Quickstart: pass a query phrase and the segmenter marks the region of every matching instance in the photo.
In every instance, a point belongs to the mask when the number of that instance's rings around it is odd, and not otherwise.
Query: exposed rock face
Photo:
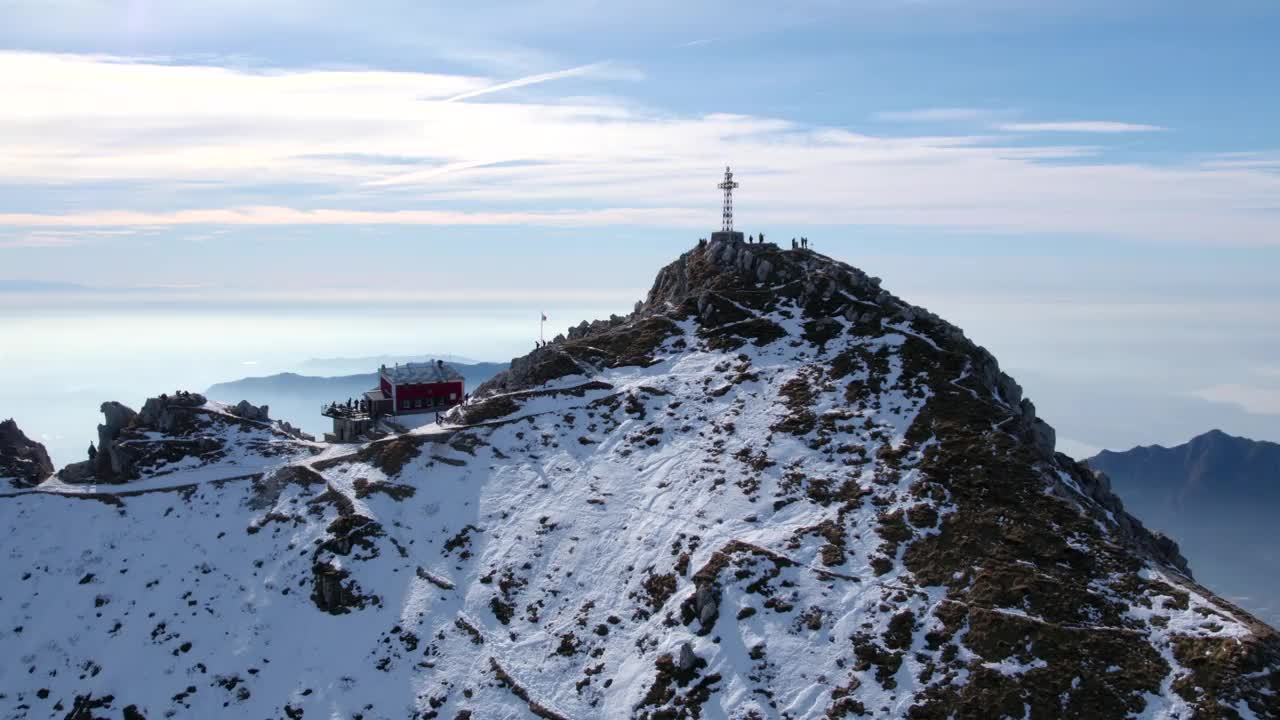
[[[343,614],[361,606],[358,594],[347,579],[348,573],[332,565],[325,563],[317,563],[314,567],[314,582],[312,598],[318,609],[331,614]]]
[[[294,438],[311,442],[315,441],[315,436],[305,432],[286,421],[280,421],[276,421],[275,426],[281,431]]]
[[[1121,499],[1113,493],[1110,480],[1106,474],[1091,469],[1086,463],[1075,461],[1063,454],[1057,454],[1057,462],[1077,486],[1069,490],[1063,485],[1056,489],[1064,497],[1068,497],[1072,491],[1081,492],[1111,514],[1120,532],[1131,542],[1161,562],[1175,568],[1188,577],[1192,577],[1192,572],[1177,543],[1161,533],[1154,533],[1145,528],[1140,520],[1127,512]]]
[[[228,408],[227,412],[237,417],[254,422],[271,423],[270,410],[267,404],[257,406],[246,400],[242,400],[235,405]],[[274,421],[274,428],[296,439],[308,441],[315,441],[314,436],[304,432],[286,421]],[[192,394],[190,398],[199,400],[199,404],[203,405],[206,401],[202,395]]]
[[[678,657],[676,660],[676,666],[679,672],[684,673],[691,673],[697,668],[698,658],[694,651],[691,643],[686,642],[681,644]]]
[[[130,473],[132,461],[129,453],[117,441],[123,432],[134,425],[138,415],[134,410],[116,401],[102,403],[100,409],[105,418],[105,423],[98,426],[98,453],[93,462],[92,468],[97,475],[103,477],[125,477]]]
[[[266,422],[270,420],[268,405],[256,406],[250,403],[246,400],[242,400],[230,409],[231,413],[239,417],[249,420]]]
[[[0,482],[7,480],[13,487],[29,487],[38,484],[53,474],[53,467],[50,457],[42,444],[29,439],[17,425],[13,418],[0,422]]]
[[[721,588],[713,582],[704,582],[697,585],[694,597],[694,611],[699,623],[699,634],[707,634],[712,630],[719,615],[719,608],[721,597]]]
[[[58,473],[62,481],[73,484],[100,483],[124,483],[139,478],[143,472],[154,471],[163,466],[175,466],[180,463],[199,465],[217,461],[225,457],[228,449],[225,434],[227,427],[258,428],[293,440],[312,441],[310,437],[286,424],[278,426],[269,424],[267,406],[256,407],[246,402],[234,407],[210,406],[204,395],[183,391],[147,399],[139,413],[116,401],[104,402],[101,407],[105,422],[98,426],[97,454],[92,460],[68,465]]]
[[[165,433],[180,434],[191,431],[197,424],[196,420],[207,400],[202,394],[180,391],[172,395],[165,394],[158,397],[147,399],[139,415],[140,426]]]

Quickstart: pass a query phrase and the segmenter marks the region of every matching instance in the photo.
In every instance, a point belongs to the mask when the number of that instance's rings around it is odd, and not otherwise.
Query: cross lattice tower
[[[726,232],[733,232],[733,216],[732,193],[735,188],[739,187],[739,184],[733,180],[733,174],[729,166],[726,166],[724,180],[717,187],[724,191],[724,195],[722,215],[722,230]]]

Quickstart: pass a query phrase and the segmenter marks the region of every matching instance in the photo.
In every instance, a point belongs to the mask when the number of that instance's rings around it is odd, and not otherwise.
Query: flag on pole
[[[549,319],[546,313],[542,312],[541,316],[541,320],[544,322],[548,320]]]

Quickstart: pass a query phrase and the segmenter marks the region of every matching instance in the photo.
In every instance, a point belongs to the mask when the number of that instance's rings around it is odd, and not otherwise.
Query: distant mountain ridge
[[[1258,493],[1273,500],[1280,500],[1280,444],[1234,436],[1215,429],[1200,435],[1183,444],[1169,448],[1158,445],[1144,446],[1121,452],[1105,450],[1089,460],[1090,464],[1114,477],[1123,476],[1127,483],[1142,487],[1151,486],[1165,488],[1175,479],[1180,482],[1175,500],[1179,503],[1204,499],[1201,494],[1247,493],[1255,500]]]
[[[1280,534],[1275,521],[1280,515],[1280,444],[1234,436],[1214,429],[1175,447],[1144,446],[1121,452],[1104,451],[1086,461],[1090,467],[1109,475],[1114,489],[1128,508],[1150,527],[1161,530],[1177,540],[1201,580],[1273,625],[1280,625]]]

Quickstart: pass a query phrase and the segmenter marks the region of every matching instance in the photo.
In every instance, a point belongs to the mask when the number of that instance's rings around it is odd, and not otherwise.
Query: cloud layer
[[[591,65],[517,79],[371,70],[251,70],[96,56],[0,52],[0,89],[7,101],[0,123],[0,184],[25,189],[38,200],[0,215],[0,226],[42,228],[187,224],[484,224],[705,226],[715,214],[717,172],[731,162],[743,180],[740,211],[754,222],[780,224],[863,224],[943,227],[996,232],[1104,234],[1145,240],[1255,245],[1280,243],[1280,176],[1256,165],[1195,162],[1154,166],[1112,160],[1098,148],[1047,142],[1029,144],[987,135],[878,136],[770,117],[724,114],[691,116],[658,111],[610,94],[582,95],[584,85],[639,78],[611,65]],[[128,183],[136,205],[69,208],[61,199],[76,188]],[[1037,134],[1053,132],[1112,133],[1157,130],[1156,126],[1100,122],[1014,123],[1001,129]],[[977,112],[959,108],[899,120],[947,120]]]
[[[1050,132],[1073,133],[1098,133],[1105,134],[1147,132],[1158,132],[1168,129],[1154,125],[1107,121],[1058,121],[1056,122],[1028,122],[1002,123],[996,126],[998,129],[1011,132]]]
[[[1195,391],[1193,395],[1212,402],[1224,403],[1237,406],[1250,414],[1265,415],[1280,415],[1280,389],[1258,387],[1234,383],[1213,386]]]

